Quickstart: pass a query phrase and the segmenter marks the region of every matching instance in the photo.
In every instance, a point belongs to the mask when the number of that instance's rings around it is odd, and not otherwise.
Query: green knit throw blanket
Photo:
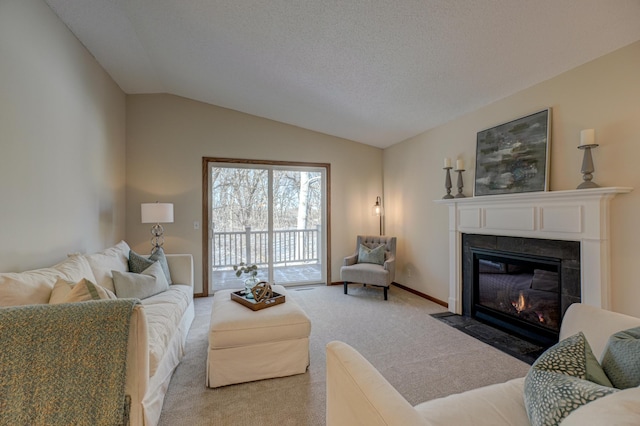
[[[34,305],[0,308],[0,425],[128,425],[130,400],[124,393],[127,349],[130,319],[134,306],[140,303],[138,299],[119,299],[52,305]]]

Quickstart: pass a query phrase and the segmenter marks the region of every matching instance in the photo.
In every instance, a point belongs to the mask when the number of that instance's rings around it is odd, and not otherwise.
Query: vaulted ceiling
[[[127,94],[169,93],[384,148],[557,75],[640,39],[640,1],[634,0],[288,0],[45,0]]]

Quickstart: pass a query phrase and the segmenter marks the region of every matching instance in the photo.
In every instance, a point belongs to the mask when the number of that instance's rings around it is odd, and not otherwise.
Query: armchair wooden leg
[[[388,287],[384,287],[384,300],[388,300]]]
[[[344,294],[348,294],[347,289],[347,281],[344,281]]]

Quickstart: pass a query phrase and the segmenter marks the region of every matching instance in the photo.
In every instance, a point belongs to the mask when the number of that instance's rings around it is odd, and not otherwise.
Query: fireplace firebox
[[[471,316],[510,330],[546,345],[558,340],[560,320],[560,292],[561,286],[560,259],[538,256],[517,254],[492,250],[472,248],[473,262],[473,300]]]
[[[463,234],[462,256],[463,262],[463,314],[510,332],[542,346],[549,346],[557,342],[563,314],[571,303],[580,301],[580,246],[577,242],[483,235]]]

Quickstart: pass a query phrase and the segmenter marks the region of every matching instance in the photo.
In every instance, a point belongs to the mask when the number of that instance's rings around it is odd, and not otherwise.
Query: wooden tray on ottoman
[[[239,290],[231,293],[231,299],[245,306],[254,311],[256,311],[273,306],[284,303],[285,301],[285,295],[275,292],[273,292],[273,297],[259,302],[257,302],[253,299],[248,299],[244,297],[245,293],[244,290]]]

